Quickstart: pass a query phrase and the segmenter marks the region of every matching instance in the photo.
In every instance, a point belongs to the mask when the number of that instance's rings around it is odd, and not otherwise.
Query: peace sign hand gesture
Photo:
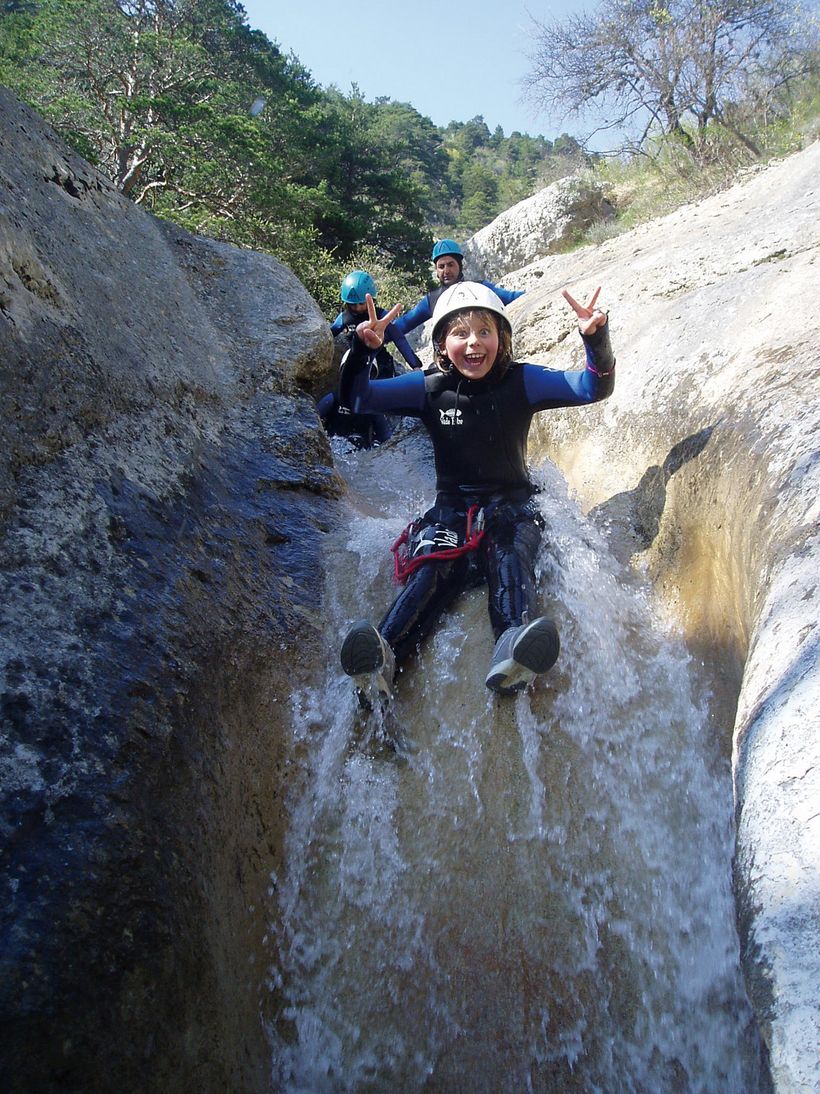
[[[600,291],[600,285],[594,291],[587,305],[581,305],[572,297],[567,289],[562,289],[562,295],[573,309],[578,317],[578,324],[580,332],[585,335],[590,335],[605,325],[607,321],[607,314],[597,307],[597,301]]]
[[[366,294],[365,299],[368,311],[368,319],[359,324],[356,328],[356,335],[369,349],[376,350],[380,348],[384,341],[384,333],[388,325],[397,317],[401,310],[401,305],[396,305],[380,319],[377,316],[373,298],[370,294]]]

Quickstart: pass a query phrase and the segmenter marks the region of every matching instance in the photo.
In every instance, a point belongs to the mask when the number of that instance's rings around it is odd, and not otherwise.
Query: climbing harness
[[[468,509],[463,533],[442,523],[427,524],[424,517],[418,518],[406,527],[391,548],[394,558],[394,575],[397,584],[404,584],[411,573],[424,563],[452,559],[476,550],[484,535],[484,510],[476,504]]]

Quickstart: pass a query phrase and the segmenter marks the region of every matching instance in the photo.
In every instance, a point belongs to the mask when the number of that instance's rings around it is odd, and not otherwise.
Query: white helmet
[[[440,327],[447,318],[460,311],[478,309],[489,311],[501,317],[512,334],[512,328],[506,315],[502,301],[489,287],[479,282],[461,281],[447,288],[439,297],[434,308],[433,317],[432,339],[435,345]]]

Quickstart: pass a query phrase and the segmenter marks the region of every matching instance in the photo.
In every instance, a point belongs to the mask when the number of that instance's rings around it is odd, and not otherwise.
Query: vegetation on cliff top
[[[534,96],[553,95],[577,115],[593,100],[621,125],[640,115],[643,128],[610,157],[585,152],[582,139],[490,132],[481,117],[439,128],[409,104],[320,88],[298,59],[249,26],[238,0],[6,0],[0,6],[0,80],[43,114],[75,149],[106,173],[123,193],[147,209],[200,234],[270,252],[288,264],[329,314],[337,302],[339,280],[354,265],[369,268],[382,288],[382,299],[410,304],[429,275],[430,243],[435,236],[468,237],[502,211],[565,174],[588,169],[610,187],[626,225],[725,182],[749,162],[792,150],[813,133],[817,115],[816,24],[775,0],[725,0],[719,5],[603,0],[596,14],[540,26],[530,76]]]

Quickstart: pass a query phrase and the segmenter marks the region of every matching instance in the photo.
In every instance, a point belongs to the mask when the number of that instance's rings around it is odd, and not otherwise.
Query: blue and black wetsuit
[[[350,379],[348,369],[348,354],[344,355],[339,368],[339,382],[336,390],[321,397],[317,404],[317,410],[326,431],[331,435],[347,436],[357,447],[370,447],[389,439],[396,421],[382,414],[353,414],[349,400]],[[374,356],[372,367],[376,379],[393,378],[396,374],[395,362],[387,347],[388,342],[393,342],[411,368],[421,368],[421,362],[412,349],[403,333],[395,330],[395,325],[390,323],[385,332],[385,343]],[[351,343],[356,327],[367,316],[357,315],[345,307],[331,324],[331,332],[335,338],[344,333]],[[377,317],[383,317],[386,309],[376,307]]]
[[[584,338],[587,365],[584,370],[558,371],[531,364],[513,363],[503,370],[497,364],[485,379],[473,382],[456,371],[414,372],[381,383],[370,383],[367,348],[355,337],[351,353],[351,405],[358,412],[392,413],[420,418],[430,434],[434,451],[437,493],[435,505],[421,518],[423,523],[441,525],[463,533],[467,510],[475,504],[485,510],[485,533],[476,551],[447,561],[431,561],[417,567],[377,628],[401,662],[415,649],[443,611],[463,589],[487,582],[490,619],[496,639],[508,628],[538,615],[534,568],[544,524],[532,497],[536,490],[527,471],[526,456],[528,432],[534,413],[554,408],[586,405],[606,398],[614,388],[614,364],[607,325]]]
[[[411,310],[395,319],[388,329],[392,329],[403,336],[429,320],[432,316],[437,300],[446,289],[452,285],[440,285],[423,297]],[[479,282],[491,289],[501,300],[506,305],[523,295],[523,291],[508,290],[495,285],[488,281]],[[464,281],[463,274],[458,280]]]
[[[386,328],[383,347],[376,354],[380,379],[395,375],[395,368],[392,356],[387,349],[388,343],[393,343],[410,368],[420,368],[422,363],[413,350],[404,334],[396,325],[395,321]],[[367,314],[357,315],[346,308],[336,316],[331,325],[331,333],[335,339],[344,332],[351,339],[358,324],[367,318]],[[384,308],[376,307],[377,318],[382,318],[386,312]]]

